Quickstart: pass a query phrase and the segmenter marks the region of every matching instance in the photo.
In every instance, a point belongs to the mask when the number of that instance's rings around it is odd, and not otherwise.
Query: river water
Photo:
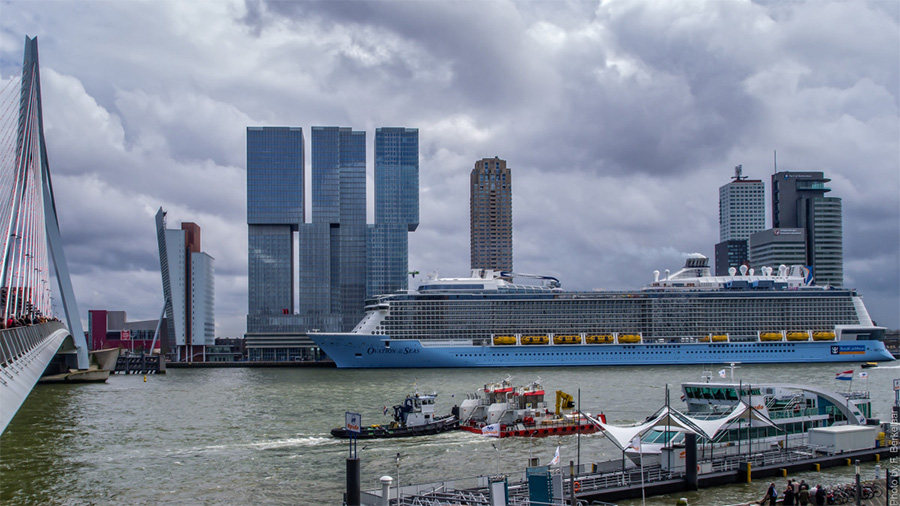
[[[40,385],[34,390],[0,439],[0,501],[9,504],[340,504],[345,487],[345,465],[349,442],[330,437],[329,429],[343,424],[345,411],[361,412],[363,425],[389,422],[382,409],[397,404],[417,387],[420,392],[438,391],[436,410],[441,415],[481,386],[511,376],[514,385],[541,379],[551,401],[557,389],[579,396],[583,411],[605,413],[610,423],[626,424],[643,420],[664,404],[666,385],[670,385],[672,404],[680,407],[680,382],[699,381],[704,368],[693,366],[644,367],[349,370],[310,368],[267,368],[170,369],[165,376],[112,376],[106,384],[74,385]],[[399,476],[404,484],[487,475],[500,471],[518,478],[532,455],[547,464],[559,443],[562,462],[590,462],[620,458],[621,452],[602,436],[581,435],[579,455],[577,436],[491,439],[459,430],[431,437],[359,442],[362,490],[378,489],[381,475]],[[833,380],[836,373],[851,366],[850,365],[745,365],[733,372],[735,379],[750,383],[779,382],[810,384],[835,390],[848,388],[847,382]],[[874,417],[888,419],[893,401],[892,380],[900,375],[897,362],[870,369],[868,380],[853,379],[852,388],[872,392]],[[693,504],[732,504],[761,498],[767,482],[759,480],[751,484],[733,485],[683,495]],[[825,483],[852,480],[848,467],[796,476]],[[647,498],[647,505],[673,505],[676,497]],[[642,504],[640,499],[620,504]],[[874,473],[870,464],[863,472]]]

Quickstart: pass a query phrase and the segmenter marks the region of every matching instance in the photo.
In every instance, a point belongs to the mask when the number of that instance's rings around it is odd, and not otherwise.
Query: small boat
[[[783,337],[782,332],[764,332],[759,335],[761,341],[781,341]]]
[[[813,333],[813,341],[829,341],[835,339],[835,333],[832,331],[817,331]]]
[[[787,341],[806,341],[810,338],[808,332],[796,331],[792,331],[787,333]]]
[[[431,435],[459,428],[458,416],[453,414],[438,416],[434,416],[434,404],[436,393],[424,395],[417,392],[413,395],[406,397],[402,404],[393,406],[393,421],[388,425],[372,425],[368,427],[361,427],[361,432],[354,437],[360,439],[390,438]],[[332,436],[346,439],[352,436],[345,427],[339,427],[331,430]]]
[[[586,336],[586,344],[610,344],[615,342],[615,337],[611,334],[597,334],[595,335],[590,335]]]
[[[728,340],[728,335],[726,334],[715,334],[711,336],[713,342],[727,342]]]
[[[515,345],[517,342],[515,335],[501,335],[499,336],[493,336],[493,345]]]
[[[549,337],[546,335],[528,335],[522,336],[521,341],[522,345],[531,345],[538,344],[543,345],[549,343]]]
[[[555,335],[553,339],[553,343],[558,345],[573,344],[581,344],[581,335]]]
[[[508,377],[502,382],[485,385],[484,389],[474,394],[469,394],[459,407],[460,419],[460,428],[466,431],[496,437],[537,437],[583,433],[593,433],[600,429],[585,416],[574,410],[575,402],[571,395],[561,391],[556,391],[556,409],[552,412],[544,399],[546,393],[538,380],[525,386],[513,387]],[[598,418],[605,422],[605,416],[601,413]]]
[[[860,365],[861,368],[873,368],[878,366],[878,363],[876,362],[866,362]]]

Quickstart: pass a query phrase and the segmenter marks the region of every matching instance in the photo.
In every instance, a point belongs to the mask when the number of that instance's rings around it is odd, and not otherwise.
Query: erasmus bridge
[[[4,431],[49,365],[63,359],[63,368],[71,378],[91,371],[88,350],[63,250],[43,128],[39,63],[37,38],[26,37],[21,78],[12,78],[3,83],[0,95],[0,237],[0,268],[0,317],[0,434]],[[58,299],[65,315],[54,315],[51,280],[58,285]]]

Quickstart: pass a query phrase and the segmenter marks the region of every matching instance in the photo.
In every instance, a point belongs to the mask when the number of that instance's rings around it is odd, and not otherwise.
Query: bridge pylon
[[[15,153],[3,153],[0,169],[0,231],[2,261],[0,275],[0,312],[5,322],[10,318],[25,318],[32,320],[52,316],[50,280],[50,265],[51,261],[59,286],[59,293],[69,330],[75,344],[78,369],[89,369],[88,349],[63,249],[50,172],[43,125],[38,46],[37,38],[26,37],[19,105]]]

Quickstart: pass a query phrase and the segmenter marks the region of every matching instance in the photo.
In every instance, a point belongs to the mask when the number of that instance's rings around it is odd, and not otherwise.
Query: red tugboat
[[[595,432],[599,429],[585,417],[576,411],[573,396],[557,389],[555,411],[550,411],[545,400],[545,392],[539,379],[525,386],[513,387],[508,378],[501,382],[486,385],[482,391],[467,395],[467,399],[459,406],[460,420],[460,428],[467,431],[495,437],[537,437]],[[598,418],[605,423],[605,416],[601,413]]]

